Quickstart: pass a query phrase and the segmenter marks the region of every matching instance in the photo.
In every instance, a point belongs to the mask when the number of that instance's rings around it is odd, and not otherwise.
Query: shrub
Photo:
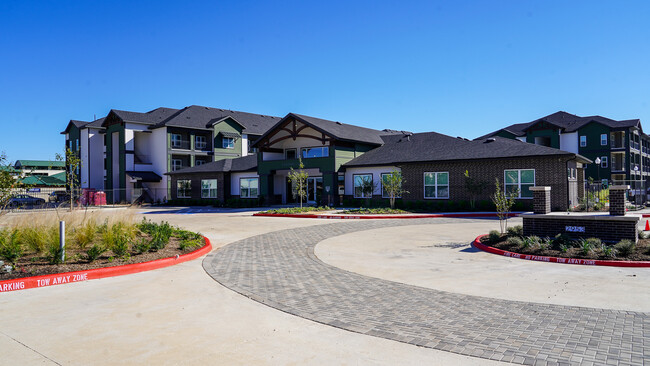
[[[507,244],[519,247],[523,245],[523,240],[521,237],[513,236],[512,237],[508,237],[507,242]]]
[[[179,245],[179,249],[183,250],[197,248],[203,246],[204,242],[200,239],[197,238],[193,239],[182,240]]]
[[[60,237],[58,227],[53,226],[48,229],[46,236],[46,257],[51,264],[60,264],[64,262],[66,258],[61,259],[61,251],[59,239]]]
[[[541,241],[541,239],[537,236],[530,236],[528,237],[523,237],[522,242],[523,240],[522,247],[525,248],[534,248],[538,247]]]
[[[151,245],[149,241],[145,238],[140,238],[138,241],[134,242],[133,247],[134,251],[138,254],[141,254],[147,252],[151,249]]]
[[[520,225],[515,225],[517,226],[508,227],[506,231],[508,236],[516,236],[523,237],[523,227]]]
[[[86,258],[88,262],[92,262],[99,258],[102,254],[108,250],[108,249],[105,245],[101,244],[94,244],[93,246],[89,248],[86,252]]]
[[[21,239],[24,244],[32,251],[38,254],[46,252],[47,232],[41,228],[29,227],[30,226],[21,229]]]
[[[568,247],[571,243],[571,239],[568,235],[564,234],[557,234],[554,239],[552,245],[553,249],[560,250],[563,245]]]
[[[601,239],[592,237],[593,238],[587,238],[586,241],[590,243],[590,244],[593,248],[597,248],[602,246],[602,242]]]
[[[630,240],[626,239],[624,239],[615,245],[615,248],[617,251],[621,256],[626,257],[630,255],[634,252],[636,248],[635,243]]]
[[[550,247],[552,246],[553,240],[548,237],[544,237],[546,238],[541,239],[539,243],[539,248],[542,250],[546,250]]]
[[[591,242],[589,240],[581,239],[577,241],[576,242],[577,247],[581,250],[582,254],[586,256],[593,251],[593,247]]]
[[[23,254],[23,249],[21,243],[19,239],[19,233],[20,233],[18,229],[14,229],[14,230],[10,232],[5,230],[0,231],[0,256],[11,263],[15,263],[16,259],[20,258]]]
[[[558,249],[563,253],[566,253],[568,251],[569,247],[568,245],[564,244],[560,244]]]
[[[491,230],[488,235],[489,242],[492,243],[496,243],[500,241],[501,237],[501,235],[499,231],[495,230]]]
[[[86,249],[87,245],[91,243],[95,240],[98,229],[98,225],[93,221],[88,221],[82,226],[76,229],[73,234],[73,239],[79,249],[84,250]]]
[[[647,239],[649,237],[649,233],[644,231],[639,231],[638,234],[638,238],[641,239]]]
[[[617,250],[614,247],[603,244],[601,247],[601,251],[602,250],[604,256],[610,258],[616,257]]]

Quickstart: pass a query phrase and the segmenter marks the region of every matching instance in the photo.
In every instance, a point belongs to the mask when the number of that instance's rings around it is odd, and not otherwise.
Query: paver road
[[[278,231],[252,237],[236,242],[206,257],[203,264],[207,272],[221,284],[250,298],[283,311],[318,322],[360,333],[466,355],[523,364],[603,364],[640,365],[650,358],[650,314],[644,313],[510,301],[458,294],[413,286],[360,275],[327,265],[313,255],[314,246],[324,239],[352,232],[391,226],[441,223],[446,219],[420,219],[335,222],[331,224]]]

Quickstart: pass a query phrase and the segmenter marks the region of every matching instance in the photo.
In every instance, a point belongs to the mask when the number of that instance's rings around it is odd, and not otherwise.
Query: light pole
[[[594,161],[598,168],[598,179],[600,182],[600,175],[601,161],[600,157],[597,157]]]

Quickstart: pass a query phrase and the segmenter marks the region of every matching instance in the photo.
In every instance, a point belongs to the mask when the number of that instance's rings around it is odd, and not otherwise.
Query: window
[[[373,180],[371,174],[360,174],[358,175],[353,175],[354,189],[354,198],[371,198],[374,190]]]
[[[297,153],[296,149],[286,149],[285,152],[285,159],[296,159],[297,157]]]
[[[191,180],[178,180],[177,183],[177,198],[190,198],[191,196]]]
[[[606,146],[608,144],[607,137],[608,139],[607,134],[602,134],[600,135],[601,141],[601,146]]]
[[[201,159],[197,159],[195,162],[195,166],[199,166],[205,164],[205,161]]]
[[[302,158],[312,158],[325,157],[329,156],[329,150],[327,146],[323,147],[317,147],[303,148],[302,151]]]
[[[258,149],[254,147],[252,147],[252,143],[249,143],[248,146],[248,153],[252,153],[250,154],[257,153],[258,151]]]
[[[424,172],[424,199],[445,199],[449,198],[449,172]]]
[[[240,198],[256,198],[258,195],[258,178],[240,178]]]
[[[338,180],[338,194],[342,196],[345,194],[345,178],[344,174],[339,174],[338,177],[337,182]]]
[[[172,159],[171,164],[172,171],[175,171],[180,169],[183,167],[182,164],[182,160],[180,159]]]
[[[205,149],[207,146],[207,140],[205,136],[195,136],[195,149]]]
[[[580,147],[586,147],[587,143],[586,136],[580,136]]]
[[[607,156],[603,156],[602,158],[601,156],[601,167],[603,168],[607,168],[608,166],[608,158]]]
[[[212,179],[204,180],[206,179],[202,180],[201,181],[201,197],[204,198],[217,198],[217,181],[216,179]]]
[[[81,140],[77,139],[75,140],[76,150],[77,151],[79,151],[80,147],[80,141]]]
[[[234,149],[234,138],[228,137],[222,137],[222,148],[227,149]]]
[[[171,134],[171,144],[172,148],[180,148],[182,144],[181,143],[181,135],[179,134]]]
[[[505,181],[504,188],[506,194],[510,195],[510,194],[518,191],[518,195],[517,198],[532,198],[533,196],[532,191],[529,189],[535,185],[535,169],[522,169],[518,170],[504,170]]]
[[[381,175],[382,181],[381,179],[382,185],[382,198],[390,198],[390,194],[385,188],[385,183],[391,175],[391,173],[382,173]],[[397,195],[396,198],[401,198],[401,195]]]

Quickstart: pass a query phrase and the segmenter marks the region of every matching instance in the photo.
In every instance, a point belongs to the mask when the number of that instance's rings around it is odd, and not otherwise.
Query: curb
[[[169,257],[146,262],[130,264],[119,266],[93,269],[85,271],[78,271],[14,279],[10,280],[0,281],[0,293],[19,290],[57,285],[67,283],[84,281],[119,276],[158,269],[178,264],[198,258],[208,253],[212,250],[212,246],[208,238],[204,236],[205,244],[204,246],[189,253],[176,257]]]
[[[568,258],[552,257],[522,254],[506,251],[480,243],[480,239],[487,235],[481,235],[474,240],[472,244],[476,248],[489,253],[515,258],[534,261],[579,265],[600,266],[627,267],[650,267],[650,261],[623,261],[601,260],[593,260],[573,258]]]
[[[497,217],[497,213],[461,213],[439,214],[432,214],[410,215],[405,214],[401,215],[355,215],[333,214],[329,215],[307,214],[284,214],[262,213],[256,213],[252,216],[277,217],[302,218],[325,219],[410,219],[433,218],[474,218]],[[508,217],[515,217],[521,213],[517,212],[508,214]]]

